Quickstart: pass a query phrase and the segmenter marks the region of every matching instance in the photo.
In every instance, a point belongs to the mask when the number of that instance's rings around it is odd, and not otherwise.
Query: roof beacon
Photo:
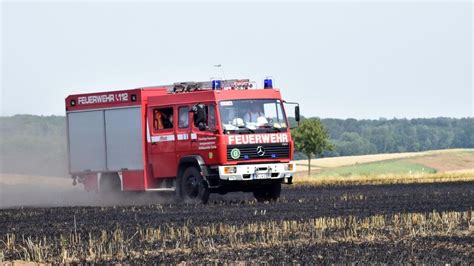
[[[212,80],[212,89],[215,90],[221,90],[221,80]]]
[[[264,79],[264,89],[271,89],[273,88],[272,79],[269,77],[268,77]]]

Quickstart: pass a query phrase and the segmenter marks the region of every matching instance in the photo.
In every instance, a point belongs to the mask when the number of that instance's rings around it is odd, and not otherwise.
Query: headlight
[[[288,171],[293,171],[294,167],[294,164],[290,163],[285,165],[285,170]]]
[[[224,167],[224,174],[235,174],[237,171],[237,167],[233,166],[231,167]]]

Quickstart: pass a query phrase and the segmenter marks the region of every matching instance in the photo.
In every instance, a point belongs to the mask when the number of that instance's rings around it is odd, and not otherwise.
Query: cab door
[[[159,107],[150,107],[148,110],[148,119],[150,135],[149,144],[149,163],[152,165],[153,177],[157,178],[174,177],[176,174],[176,155],[175,144],[176,138],[175,134],[176,126],[176,109],[172,106],[161,106]]]
[[[215,105],[214,103],[204,104],[206,111],[207,116],[206,119],[206,129],[201,131],[196,123],[195,124],[196,113],[191,113],[191,132],[190,136],[191,142],[191,149],[201,156],[208,164],[212,164],[217,163],[217,139],[216,135],[217,129],[217,122]]]
[[[177,112],[178,124],[176,132],[176,149],[177,161],[179,162],[180,158],[184,156],[189,155],[191,150],[191,119],[190,106],[187,105],[177,106]]]

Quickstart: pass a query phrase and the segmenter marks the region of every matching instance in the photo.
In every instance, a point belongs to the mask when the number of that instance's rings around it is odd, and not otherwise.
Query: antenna
[[[218,65],[214,65],[214,67],[222,69],[221,70],[223,80],[227,80],[226,79],[222,65],[223,64],[216,64]]]

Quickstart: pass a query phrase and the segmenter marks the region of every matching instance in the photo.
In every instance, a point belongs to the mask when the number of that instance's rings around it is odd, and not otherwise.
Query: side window
[[[162,130],[165,129],[169,129],[173,128],[173,110],[172,106],[167,108],[158,108],[153,110],[153,123],[154,131]]]
[[[179,120],[178,124],[179,128],[188,128],[189,124],[189,107],[185,106],[187,107],[180,107],[179,110],[179,115],[178,113]]]
[[[208,110],[207,115],[208,113],[207,122],[208,128],[211,130],[215,130],[216,121],[216,117],[215,106],[213,105],[208,105],[207,108]]]
[[[194,126],[198,128],[199,128],[200,131],[209,130],[215,130],[216,126],[216,114],[215,105],[211,104],[197,104],[192,107]]]

